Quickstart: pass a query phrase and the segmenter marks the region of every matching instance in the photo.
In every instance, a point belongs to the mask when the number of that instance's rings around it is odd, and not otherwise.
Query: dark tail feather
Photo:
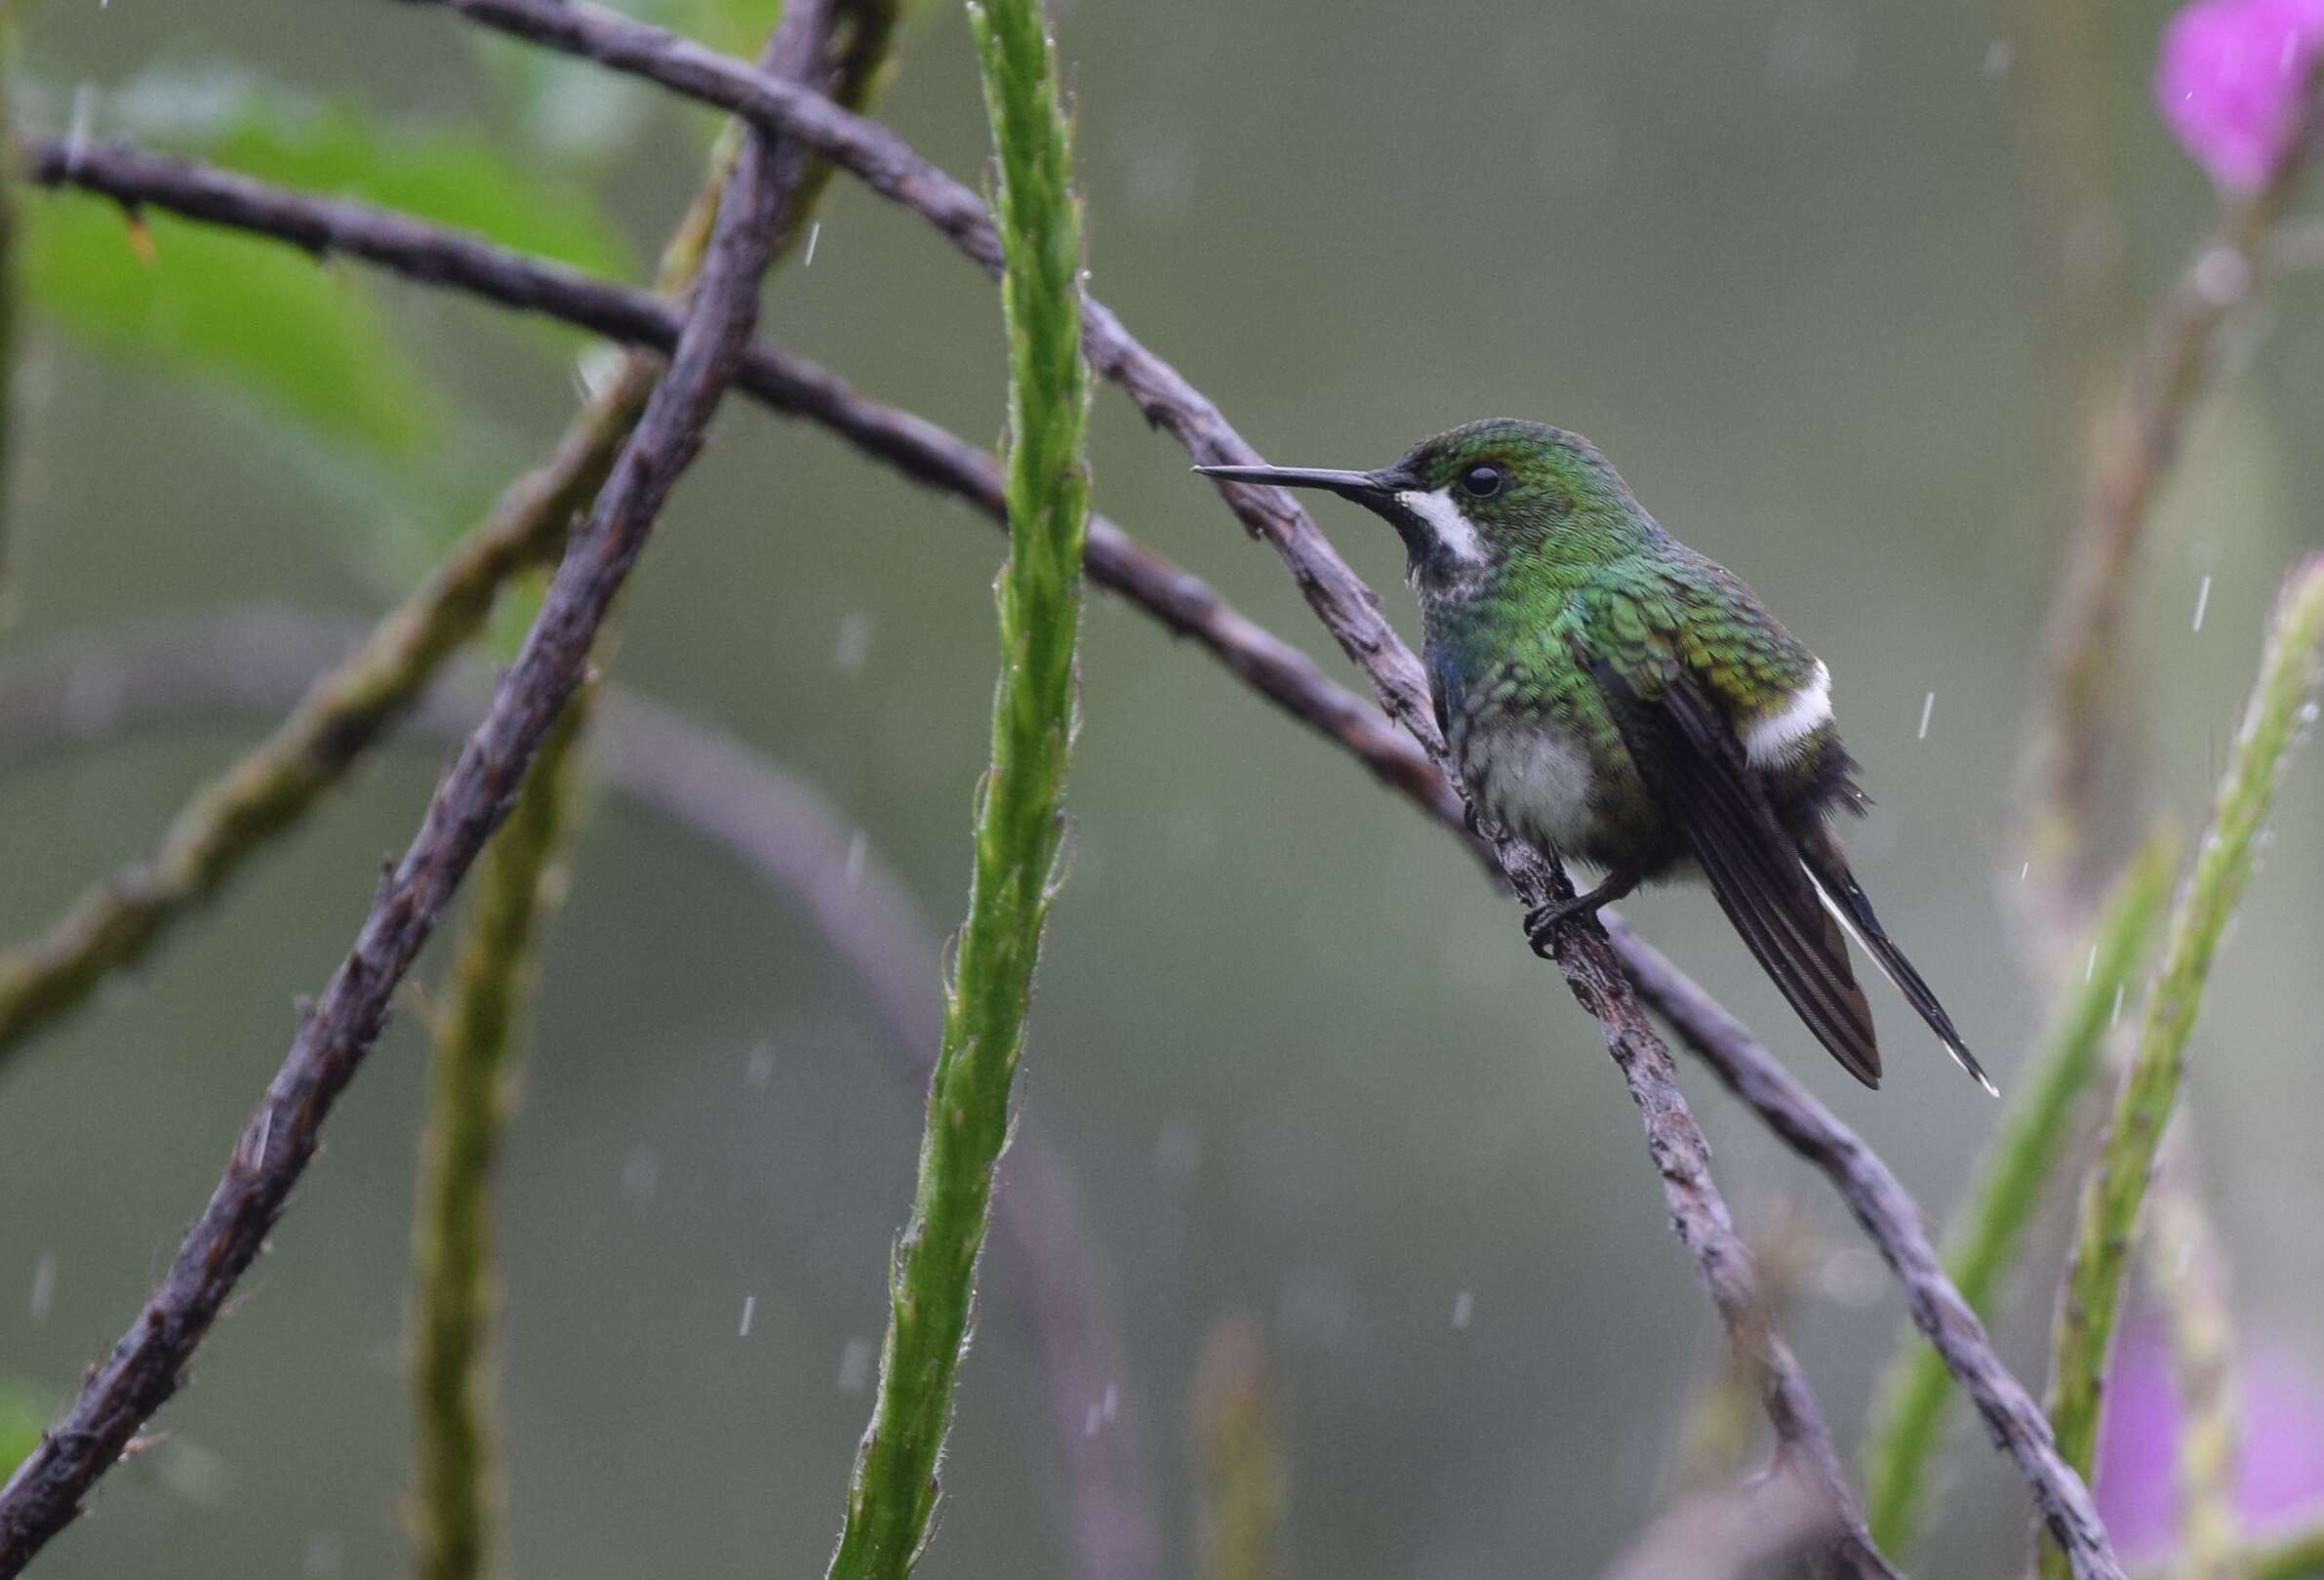
[[[1863,892],[1854,878],[1835,841],[1823,831],[1800,839],[1800,853],[1825,906],[1869,955],[1963,1068],[1988,1094],[1998,1095],[1997,1088],[1964,1041],[1942,1004],[1911,963],[1887,936]]]

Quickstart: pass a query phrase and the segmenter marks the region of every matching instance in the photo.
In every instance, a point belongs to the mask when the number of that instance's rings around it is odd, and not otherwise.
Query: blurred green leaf
[[[382,454],[408,458],[421,451],[438,430],[437,409],[424,379],[389,334],[380,311],[355,281],[297,251],[154,214],[135,227],[108,202],[59,194],[25,207],[23,276],[28,299],[69,332],[109,351],[151,356],[183,372],[221,374],[331,435],[359,441]]]
[[[507,245],[599,271],[626,272],[635,259],[585,183],[512,157],[506,144],[474,130],[401,126],[349,102],[330,102],[223,62],[147,71],[108,96],[106,119],[139,140],[220,163],[252,176],[321,194],[360,199],[472,230]]]
[[[355,112],[339,108],[294,126],[254,119],[232,127],[201,152],[218,162],[256,177],[329,195],[357,198],[483,234],[508,246],[602,273],[628,273],[635,261],[595,200],[581,186],[549,179],[508,162],[481,137],[464,133],[382,133]]]

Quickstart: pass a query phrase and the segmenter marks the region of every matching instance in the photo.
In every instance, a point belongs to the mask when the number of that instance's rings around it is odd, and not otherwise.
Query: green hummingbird
[[[1588,914],[1646,881],[1700,871],[1747,948],[1816,1036],[1857,1079],[1876,1088],[1882,1066],[1869,1007],[1854,976],[1844,933],[1865,951],[1973,1077],[1994,1089],[1932,991],[1882,928],[1828,825],[1835,808],[1862,814],[1867,803],[1834,725],[1828,669],[1727,569],[1669,537],[1595,446],[1575,433],[1532,422],[1487,419],[1422,441],[1389,467],[1368,471],[1231,466],[1195,468],[1224,481],[1331,491],[1384,517],[1402,538],[1424,621],[1423,656],[1438,723],[1473,807],[1543,847],[1603,871],[1603,882],[1568,902],[1528,912],[1528,936],[1539,952],[1569,916]]]

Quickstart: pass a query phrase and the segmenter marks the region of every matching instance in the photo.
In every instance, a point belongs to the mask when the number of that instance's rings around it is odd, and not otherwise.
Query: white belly
[[[1477,723],[1463,742],[1462,770],[1464,782],[1489,817],[1569,854],[1583,848],[1596,822],[1589,800],[1593,778],[1589,753],[1572,733],[1546,720],[1513,720]]]

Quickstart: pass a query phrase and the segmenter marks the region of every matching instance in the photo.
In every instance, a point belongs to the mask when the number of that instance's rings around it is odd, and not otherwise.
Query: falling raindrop
[[[1102,1419],[1109,1423],[1117,1418],[1119,1403],[1119,1391],[1117,1385],[1109,1382],[1103,1392],[1101,1408]]]
[[[1464,1289],[1456,1294],[1452,1307],[1451,1325],[1455,1330],[1464,1330],[1469,1326],[1473,1314],[1473,1293]]]
[[[28,1316],[31,1322],[37,1324],[46,1320],[53,1307],[57,1273],[55,1252],[43,1251],[36,1262],[28,1304]]]
[[[2098,952],[2098,946],[2093,944],[2086,961],[2084,981],[2087,983],[2093,980]]]
[[[310,1535],[306,1543],[301,1565],[303,1574],[315,1580],[334,1580],[342,1572],[344,1557],[342,1541],[335,1532],[319,1531]]]
[[[1177,1117],[1165,1123],[1158,1134],[1155,1146],[1155,1168],[1163,1183],[1175,1190],[1190,1184],[1200,1167],[1203,1152],[1203,1135],[1201,1129],[1190,1121]]]
[[[770,1083],[774,1068],[774,1053],[771,1044],[762,1042],[752,1049],[746,1068],[746,1083],[754,1090],[765,1090]]]
[[[841,617],[834,645],[832,663],[837,673],[850,676],[860,673],[867,662],[873,631],[873,619],[868,613],[853,612]]]
[[[864,871],[868,852],[868,840],[866,831],[860,830],[851,834],[844,861],[843,875],[846,888],[852,890],[859,887]]]
[[[849,1394],[860,1393],[868,1382],[873,1352],[870,1339],[862,1336],[849,1337],[843,1347],[837,1377],[837,1386],[840,1392]]]
[[[2007,39],[1995,39],[1988,44],[1983,59],[1983,73],[1988,80],[1998,79],[2007,74],[2014,61],[2014,44]]]
[[[64,168],[68,178],[77,172],[91,138],[96,104],[96,88],[93,83],[85,81],[76,85],[71,100],[64,161]]]
[[[821,222],[818,221],[811,224],[810,233],[807,240],[801,264],[802,268],[811,266],[814,261],[821,227]]]
[[[659,1157],[650,1148],[640,1147],[632,1152],[624,1163],[621,1181],[623,1192],[640,1204],[653,1201],[658,1186],[659,1174]]]
[[[2118,1024],[2124,1001],[2124,986],[2118,983],[2115,989],[2109,1023],[2110,1027]]]
[[[2193,631],[2198,632],[2202,629],[2214,579],[2208,574],[2201,578],[2198,594],[2193,613],[2191,628]]]
[[[1101,1424],[1101,1407],[1096,1404],[1091,1404],[1086,1414],[1084,1431],[1086,1437],[1096,1437]]]
[[[1932,689],[1925,696],[1923,709],[1920,715],[1917,732],[1917,739],[1923,740],[1927,738],[1931,722],[1935,698],[1935,693]]]

